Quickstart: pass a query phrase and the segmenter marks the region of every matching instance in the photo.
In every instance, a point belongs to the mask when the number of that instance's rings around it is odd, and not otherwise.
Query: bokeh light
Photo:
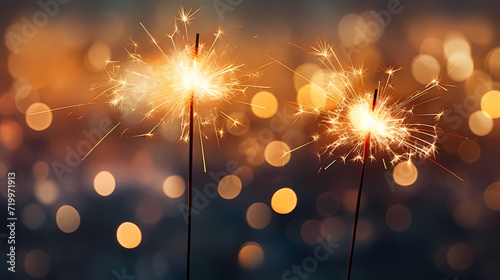
[[[280,141],[271,141],[266,147],[264,152],[265,160],[271,165],[276,167],[280,167],[285,165],[289,162],[291,157],[290,150],[289,146],[284,142]]]
[[[185,182],[183,178],[177,175],[173,175],[168,177],[167,177],[163,183],[163,191],[166,196],[170,198],[177,198],[183,195],[185,191],[186,186]]]
[[[472,132],[478,136],[484,136],[488,134],[492,131],[493,127],[493,121],[491,117],[486,113],[482,111],[474,111],[469,117],[468,124],[469,122],[469,127]]]
[[[459,144],[458,151],[459,155],[462,160],[467,163],[473,163],[477,161],[480,158],[481,154],[481,148],[479,144],[476,141],[472,140],[466,140]]]
[[[395,204],[388,209],[386,213],[386,223],[389,228],[395,231],[403,231],[407,229],[410,225],[412,220],[412,216],[410,211],[405,205],[399,204]]]
[[[16,150],[22,145],[23,141],[23,131],[21,127],[18,123],[13,120],[5,118],[0,122],[0,142],[5,149],[10,150]]]
[[[253,242],[246,242],[241,248],[238,255],[238,260],[240,265],[244,268],[250,270],[258,268],[263,262],[264,258],[264,252],[262,248],[259,243]]]
[[[420,83],[426,85],[430,83],[430,82],[439,78],[440,70],[441,68],[438,60],[432,56],[427,54],[421,54],[414,58],[411,66],[413,77]]]
[[[114,176],[109,172],[107,171],[101,171],[95,176],[93,185],[95,190],[99,195],[104,196],[109,196],[114,191],[116,184]]]
[[[490,184],[484,192],[484,201],[487,207],[492,210],[496,211],[500,211],[500,182],[495,182],[491,184]]]
[[[34,194],[38,201],[46,205],[48,205],[52,204],[58,199],[60,191],[59,186],[53,181],[49,179],[42,179],[36,181],[34,187]]]
[[[411,185],[417,180],[418,176],[418,171],[414,164],[412,162],[406,161],[402,161],[397,164],[394,168],[393,172],[393,176],[396,183],[401,186],[407,186]]]
[[[447,261],[450,267],[456,270],[466,270],[471,264],[474,258],[474,254],[472,248],[468,245],[464,243],[456,243],[449,247],[446,255]]]
[[[481,110],[486,113],[492,118],[495,119],[500,117],[500,91],[494,90],[486,93],[481,99]]]
[[[49,175],[50,169],[48,165],[45,161],[37,161],[33,166],[32,171],[34,176],[38,179],[43,179],[47,177]]]
[[[474,70],[474,63],[472,57],[468,55],[461,52],[455,52],[450,56],[448,60],[447,69],[449,73],[449,77],[453,80],[457,82],[462,82],[468,79],[472,74]]]
[[[278,102],[275,96],[271,93],[267,91],[263,91],[256,93],[253,97],[251,101],[252,106],[251,107],[252,112],[258,117],[263,118],[269,118],[275,115],[277,111],[278,107]]]
[[[246,219],[249,226],[255,229],[262,229],[266,228],[269,224],[271,220],[271,211],[270,207],[263,203],[259,202],[258,202],[249,206],[246,213]]]
[[[121,246],[127,249],[131,249],[135,248],[140,244],[142,239],[142,235],[141,231],[138,226],[133,223],[129,222],[123,222],[118,228],[116,234],[117,240]]]
[[[218,185],[218,192],[221,197],[225,199],[233,199],[237,197],[241,191],[242,187],[242,183],[241,181],[237,176],[233,175],[228,175],[223,178],[220,181]]]
[[[60,230],[66,233],[70,233],[75,231],[76,230],[77,230],[80,225],[80,216],[77,210],[73,207],[69,205],[62,205],[58,210],[56,214],[56,221],[58,226]]]
[[[274,211],[279,214],[287,214],[293,211],[295,208],[297,204],[297,196],[293,190],[289,188],[281,188],[273,194],[271,201],[271,206]]]
[[[48,128],[52,122],[53,117],[49,107],[43,103],[33,103],[26,111],[26,122],[30,128],[36,131],[40,131],[44,130]]]
[[[33,250],[28,252],[24,258],[24,269],[27,274],[31,277],[36,278],[42,278],[46,276],[50,270],[51,265],[51,261],[49,256],[45,252],[41,250]]]

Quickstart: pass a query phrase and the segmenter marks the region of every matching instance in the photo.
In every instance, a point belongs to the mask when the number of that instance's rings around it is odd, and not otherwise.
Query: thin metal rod
[[[190,278],[190,268],[191,246],[191,229],[192,221],[191,223],[192,205],[192,199],[193,177],[193,158],[194,126],[194,90],[191,95],[190,102],[190,110],[189,141],[189,154],[188,189],[188,200],[187,223],[187,256],[186,275],[186,279],[189,280]],[[199,33],[196,34],[196,39],[194,57],[195,62],[198,58],[199,44]]]
[[[362,191],[363,185],[365,168],[366,164],[366,158],[369,150],[370,140],[370,134],[368,134],[365,139],[364,148],[362,159],[362,165],[361,170],[359,187],[357,197],[355,214],[353,226],[351,244],[349,256],[348,269],[347,279],[350,280],[351,273],[352,269],[352,263],[354,251],[358,221],[360,209]],[[375,88],[372,109],[372,113],[375,109],[378,92]]]

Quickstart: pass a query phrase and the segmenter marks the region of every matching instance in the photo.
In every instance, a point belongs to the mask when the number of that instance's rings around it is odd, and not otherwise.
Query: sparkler
[[[461,180],[461,178],[432,159],[436,153],[436,147],[439,131],[437,123],[444,112],[419,114],[415,113],[417,107],[435,100],[440,97],[426,98],[432,89],[445,89],[437,78],[425,86],[423,90],[416,91],[404,100],[395,100],[388,95],[388,90],[392,89],[391,80],[394,75],[399,69],[390,68],[385,71],[387,78],[384,83],[379,82],[374,91],[364,89],[370,87],[365,85],[364,76],[365,69],[352,66],[346,67],[341,63],[332,46],[320,41],[313,53],[319,57],[320,61],[330,72],[330,78],[326,86],[316,84],[300,74],[295,72],[314,86],[320,89],[327,103],[312,107],[299,104],[298,117],[304,114],[312,114],[318,116],[325,129],[326,138],[335,140],[329,142],[319,155],[334,156],[339,150],[347,150],[339,156],[344,163],[349,160],[362,162],[359,187],[357,197],[350,252],[349,257],[347,279],[350,279],[355,242],[366,162],[369,159],[375,162],[377,153],[382,153],[390,157],[390,163],[393,165],[401,161],[407,161],[409,165],[414,158],[427,158]],[[318,140],[320,136],[314,135],[312,141],[290,151],[294,151]],[[427,118],[427,122],[415,122],[418,117]],[[292,69],[271,57],[276,62],[293,71]],[[333,160],[325,169],[331,166],[337,160]],[[385,159],[381,159],[386,167]]]

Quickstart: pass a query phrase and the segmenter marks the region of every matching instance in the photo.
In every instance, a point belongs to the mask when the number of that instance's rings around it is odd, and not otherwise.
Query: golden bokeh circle
[[[297,204],[297,196],[293,190],[289,188],[281,188],[273,194],[271,201],[271,206],[274,211],[279,214],[287,214],[293,211],[295,208]]]
[[[136,247],[140,244],[142,239],[142,235],[141,231],[138,226],[133,223],[129,222],[123,222],[118,228],[116,234],[117,240],[121,246],[127,249],[132,249]]]
[[[50,112],[50,107],[43,103],[34,103],[30,105],[26,111],[26,117],[25,115],[26,122],[30,128],[36,131],[40,131],[44,130],[48,128],[52,122],[53,116],[51,110]]]
[[[257,117],[262,118],[269,118],[275,115],[278,109],[278,101],[274,95],[270,92],[266,91],[261,91],[254,95],[251,101],[251,110]]]

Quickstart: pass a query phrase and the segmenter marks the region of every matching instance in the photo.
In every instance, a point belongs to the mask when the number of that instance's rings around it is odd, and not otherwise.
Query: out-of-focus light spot
[[[456,243],[450,247],[447,251],[446,258],[448,263],[450,267],[456,270],[464,270],[468,268],[471,264],[473,260],[474,256],[472,248],[468,245],[464,243]]]
[[[484,136],[490,133],[493,128],[493,121],[489,114],[479,110],[472,113],[469,117],[468,124],[469,122],[469,127],[472,132],[478,136]]]
[[[442,57],[443,53],[443,43],[441,40],[434,37],[431,37],[427,38],[421,43],[420,48],[420,53],[422,54],[426,54],[430,55],[434,57]]]
[[[440,73],[440,65],[437,59],[430,55],[426,54],[421,54],[414,58],[412,62],[412,73],[415,79],[420,83],[426,85],[432,81],[438,78]]]
[[[252,228],[257,229],[262,229],[266,228],[269,224],[271,220],[271,211],[270,207],[263,203],[258,202],[253,204],[248,207],[246,214],[246,218],[247,222]]]
[[[259,243],[253,242],[248,242],[243,245],[239,252],[238,257],[239,264],[244,268],[249,270],[254,269],[260,266],[264,259],[264,252],[262,248]]]
[[[312,219],[305,222],[303,224],[301,228],[301,237],[304,242],[311,245],[319,243],[318,242],[318,238],[321,238],[322,234],[324,231],[324,229],[320,221]]]
[[[471,48],[470,45],[467,40],[463,36],[463,35],[456,33],[451,33],[453,34],[449,34],[446,38],[443,46],[446,57],[450,58],[455,54],[460,53],[469,56],[471,52]]]
[[[344,209],[350,212],[354,212],[356,207],[357,196],[358,192],[355,190],[347,190],[342,196],[342,205]]]
[[[24,262],[24,269],[27,274],[31,277],[36,278],[42,278],[46,276],[50,270],[51,261],[48,255],[44,251],[38,250],[32,250],[25,255]]]
[[[95,190],[99,195],[104,196],[109,196],[115,189],[116,184],[114,176],[109,172],[107,171],[101,171],[95,176],[93,184]]]
[[[19,112],[24,113],[26,113],[28,107],[34,103],[39,101],[39,95],[37,91],[30,86],[29,85],[25,85],[20,87],[17,91],[15,95],[15,100],[16,106]]]
[[[184,194],[186,186],[183,178],[177,175],[172,175],[165,179],[164,183],[163,184],[163,191],[167,197],[172,198],[177,198]]]
[[[479,16],[474,18],[467,20],[463,26],[464,32],[467,37],[474,43],[485,46],[489,46],[493,40],[495,34],[493,26],[489,19],[485,17]]]
[[[241,136],[247,133],[250,127],[250,120],[244,113],[238,112],[234,112],[236,113],[232,113],[228,116],[231,118],[226,118],[225,125],[228,132],[233,135],[237,136]]]
[[[464,162],[471,163],[476,162],[479,158],[481,154],[481,149],[479,145],[476,141],[472,140],[465,140],[460,144],[458,148],[458,152],[460,157]]]
[[[289,162],[291,157],[290,150],[289,146],[284,142],[280,141],[274,141],[269,143],[266,147],[264,152],[265,160],[271,165],[276,167],[280,167],[285,165]]]
[[[321,70],[321,69],[318,65],[311,63],[304,63],[296,68],[293,75],[294,87],[296,91],[297,91],[304,86],[310,83],[306,80],[310,80],[313,78],[314,74]]]
[[[405,206],[401,204],[395,204],[388,209],[386,213],[386,223],[389,228],[395,231],[403,231],[407,229],[410,225],[412,220],[412,216],[410,210]]]
[[[50,170],[48,164],[44,161],[37,161],[33,166],[32,171],[34,176],[38,179],[43,179],[47,177],[49,173]]]
[[[490,72],[497,78],[500,78],[500,47],[494,48],[496,49],[491,50],[487,56],[487,64],[488,62]]]
[[[276,98],[272,93],[265,91],[261,91],[254,95],[251,101],[252,106],[251,107],[252,112],[258,117],[263,118],[269,118],[275,115],[277,111],[278,107],[278,102]]]
[[[471,76],[466,80],[465,85],[466,93],[474,98],[478,98],[482,96],[487,92],[491,90],[493,85],[490,75],[481,70],[475,70]]]
[[[220,181],[218,185],[218,191],[220,196],[225,199],[233,199],[238,196],[241,191],[242,187],[242,185],[241,181],[237,176],[233,175],[228,175],[223,178]]]
[[[56,221],[58,226],[60,230],[66,233],[69,233],[73,232],[78,229],[78,228],[80,224],[80,216],[77,210],[73,207],[69,205],[62,205],[58,210],[56,214]]]
[[[325,217],[331,216],[335,214],[338,210],[340,207],[340,199],[338,195],[336,193],[332,192],[324,192],[326,193],[323,193],[317,198],[316,203],[316,208],[319,214]]]
[[[163,209],[163,202],[156,196],[147,196],[140,199],[137,205],[136,210],[136,216],[139,220],[145,224],[155,224],[159,222],[164,212]]]
[[[365,22],[361,16],[354,14],[346,14],[341,20],[338,27],[339,29],[339,35],[341,40],[346,44],[350,46],[354,46],[358,45],[362,43],[366,40],[366,35],[367,27]]]
[[[486,113],[492,118],[495,119],[500,117],[500,91],[494,90],[487,92],[481,99],[481,110]]]
[[[23,132],[21,127],[18,123],[13,120],[9,119],[3,119],[0,123],[0,142],[6,150],[16,150],[21,146],[23,138]]]
[[[364,241],[368,240],[372,237],[373,231],[373,226],[371,222],[367,219],[364,218],[360,218],[358,224],[358,232],[357,237],[360,241]]]
[[[500,182],[497,182],[490,184],[487,188],[484,193],[484,201],[487,207],[492,210],[496,211],[500,211]]]
[[[58,186],[54,181],[47,179],[43,179],[35,182],[34,188],[34,192],[35,196],[39,202],[43,203],[41,204],[49,205],[55,202],[59,196],[60,191]]]
[[[418,176],[418,171],[416,167],[411,162],[407,161],[402,161],[404,162],[399,162],[395,167],[393,171],[393,176],[396,183],[402,186],[407,186],[411,185],[417,180]]]
[[[33,103],[26,111],[26,122],[30,128],[36,131],[40,131],[44,130],[49,127],[52,122],[52,117],[53,119],[52,113],[47,105],[43,103]],[[38,113],[42,111],[44,113]]]
[[[111,51],[110,47],[106,44],[102,42],[94,42],[90,47],[85,58],[85,64],[88,70],[95,72],[102,71],[105,67],[109,61],[111,57]]]
[[[343,239],[346,235],[348,230],[347,226],[343,220],[341,218],[337,217],[329,217],[324,220],[322,224],[322,228],[324,229],[324,233],[323,236],[328,236],[332,242],[337,242]]]
[[[447,68],[449,75],[451,79],[457,82],[461,82],[467,80],[472,74],[474,70],[474,64],[471,56],[467,54],[460,52],[454,52],[448,59]]]
[[[295,208],[297,204],[297,197],[295,193],[292,189],[288,188],[281,188],[273,194],[271,201],[271,206],[274,211],[279,214],[287,214],[293,211]]]
[[[22,220],[25,225],[28,229],[35,230],[40,228],[44,223],[46,218],[46,214],[45,211],[41,205],[36,203],[32,203],[25,206],[22,211]]]
[[[309,83],[300,88],[297,93],[297,103],[301,106],[308,108],[320,108],[325,106],[327,101],[327,97],[324,91],[316,85]]]
[[[124,222],[118,227],[116,235],[117,239],[117,240],[121,246],[128,249],[132,249],[136,247],[140,244],[142,239],[142,235],[141,231],[138,226],[133,223],[129,222]]]

